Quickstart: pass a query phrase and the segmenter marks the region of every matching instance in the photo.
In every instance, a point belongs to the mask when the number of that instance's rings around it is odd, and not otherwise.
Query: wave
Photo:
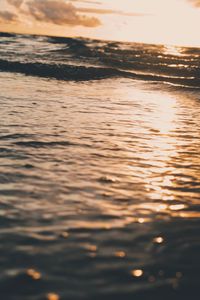
[[[0,33],[0,37],[7,37],[5,38],[9,37],[7,38],[11,37],[15,37],[16,35],[11,33],[1,32]]]
[[[9,61],[0,59],[0,71],[9,72],[21,73],[26,75],[50,78],[54,78],[60,80],[67,80],[84,81],[104,78],[121,76],[125,76],[127,72],[126,72],[111,68],[90,67],[71,65],[45,64],[41,63],[24,63],[16,61]]]
[[[85,81],[101,79],[117,77],[127,78],[146,81],[160,82],[178,85],[188,87],[200,88],[200,78],[189,77],[163,76],[155,74],[144,74],[121,70],[116,68],[96,67],[91,67],[72,65],[62,64],[64,65],[56,64],[32,63],[27,63],[15,61],[9,61],[0,59],[0,71],[5,72],[11,72],[24,74],[30,76],[34,76],[48,78],[53,78],[58,80],[79,81]]]
[[[13,72],[31,76],[50,78],[61,80],[86,81],[117,77],[131,78],[137,80],[159,82],[186,87],[196,88],[200,88],[200,48],[194,48],[180,47],[171,52],[163,45],[152,45],[133,43],[113,42],[79,38],[58,37],[18,35],[0,33],[0,41],[2,45],[0,52],[0,72]]]

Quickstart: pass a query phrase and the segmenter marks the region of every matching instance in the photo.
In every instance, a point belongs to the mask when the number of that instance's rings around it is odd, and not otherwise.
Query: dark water
[[[200,49],[150,45],[140,44],[111,42],[95,40],[83,39],[44,37],[34,37],[4,34],[2,32],[1,36],[0,65],[0,70],[3,71],[15,72],[35,76],[53,78],[60,80],[92,80],[96,79],[121,77],[147,81],[160,82],[194,88],[200,88]]]
[[[10,300],[105,299],[144,299],[198,299],[200,275],[200,240],[199,236],[200,216],[200,99],[199,83],[200,50],[196,48],[183,48],[86,40],[3,35],[0,40],[0,170],[0,299]]]

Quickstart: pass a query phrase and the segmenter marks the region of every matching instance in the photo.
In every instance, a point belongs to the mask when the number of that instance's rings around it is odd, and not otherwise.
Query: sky
[[[200,47],[200,36],[199,32],[200,24],[200,0],[93,0],[26,0],[0,0],[0,31],[41,34],[63,36],[81,36],[112,40],[165,44],[189,46],[195,46]]]

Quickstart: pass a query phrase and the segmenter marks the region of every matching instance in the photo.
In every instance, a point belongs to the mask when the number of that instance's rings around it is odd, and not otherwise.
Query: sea
[[[0,299],[5,300],[179,300],[199,300],[200,270],[200,48],[107,41],[82,38],[68,38],[0,33]]]

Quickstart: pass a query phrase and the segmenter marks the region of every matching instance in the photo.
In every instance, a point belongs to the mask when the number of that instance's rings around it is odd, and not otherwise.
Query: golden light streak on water
[[[48,295],[47,293],[47,300],[59,300],[60,298],[58,294],[53,293],[49,293]]]
[[[161,199],[165,201],[170,200],[174,200],[174,196],[172,190],[168,188],[175,186],[174,185],[174,176],[168,173],[173,173],[173,168],[169,166],[172,157],[176,156],[177,152],[177,146],[176,138],[173,133],[176,129],[177,117],[177,109],[176,98],[168,95],[163,94],[156,96],[152,95],[151,97],[153,108],[151,113],[151,117],[149,122],[156,134],[146,142],[151,151],[142,154],[144,158],[149,160],[151,167],[145,170],[145,174],[146,188],[149,194],[152,199]]]
[[[160,236],[159,237],[155,237],[153,240],[154,243],[161,244],[164,242],[164,238]]]
[[[120,258],[124,258],[126,255],[127,254],[123,251],[117,251],[116,253],[115,251],[115,256]]]
[[[143,274],[144,273],[142,269],[136,269],[131,271],[132,276],[137,277],[141,277]]]
[[[182,210],[187,207],[186,206],[185,204],[173,204],[175,205],[170,205],[169,208],[170,210],[175,211]]]
[[[182,48],[180,47],[175,46],[171,45],[165,45],[164,50],[164,54],[177,56],[181,56],[182,54],[181,52]]]
[[[32,279],[37,280],[41,279],[41,274],[37,271],[33,269],[28,269],[27,271],[27,275],[31,277]]]

